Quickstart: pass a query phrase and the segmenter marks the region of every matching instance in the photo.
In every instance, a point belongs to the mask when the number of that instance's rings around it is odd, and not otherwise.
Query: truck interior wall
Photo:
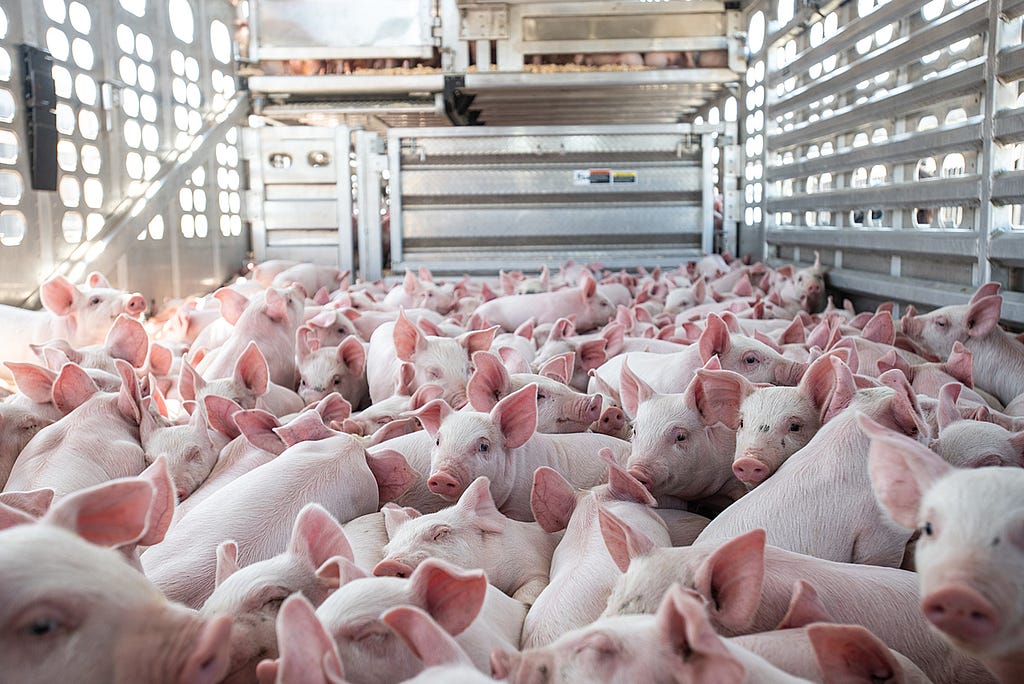
[[[71,0],[0,0],[0,302],[31,305],[39,281],[59,273],[78,283],[91,270],[102,270],[115,286],[142,292],[158,307],[163,299],[208,291],[244,266],[249,250],[249,232],[242,223],[243,172],[239,151],[239,130],[248,111],[247,99],[238,93],[232,35],[236,11],[228,0],[199,0],[90,2]],[[58,147],[45,151],[57,157],[57,190],[34,190],[23,67],[18,48],[23,43],[43,48],[52,55]]]
[[[816,251],[831,268],[830,285],[837,293],[862,305],[889,299],[912,302],[920,309],[960,302],[979,284],[993,279],[1003,284],[1005,321],[1020,326],[1024,321],[1024,300],[1019,272],[1024,254],[1024,101],[1021,36],[1022,1],[944,0],[884,3],[872,0],[801,7],[791,0],[753,2],[745,9],[750,55],[742,89],[742,117],[744,217],[739,229],[740,252],[775,263],[814,261]]]

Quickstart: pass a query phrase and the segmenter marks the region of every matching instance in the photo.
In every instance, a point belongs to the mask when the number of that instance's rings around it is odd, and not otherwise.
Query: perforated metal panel
[[[956,0],[889,2],[826,3],[818,13],[783,0],[752,3],[746,14],[752,51],[744,87],[745,209],[740,251],[764,253],[771,259],[810,261],[816,249],[832,268],[831,283],[847,293],[871,300],[896,298],[933,307],[959,301],[978,284],[994,277],[1017,291],[1024,246],[1021,203],[1024,192],[1024,94],[1022,88],[1021,3]],[[1024,323],[1024,296],[1010,292],[1003,313],[1010,320]]]
[[[249,246],[241,217],[241,181],[237,128],[247,108],[236,92],[232,31],[235,10],[229,0],[113,0],[105,3],[76,0],[0,0],[0,241],[0,299],[11,304],[29,301],[41,280],[59,272],[76,281],[93,269],[104,271],[115,285],[144,292],[155,304],[168,297],[209,290],[243,265]],[[57,98],[59,190],[47,192],[28,190],[29,164],[25,147],[21,68],[15,57],[18,43],[37,45],[52,52]]]

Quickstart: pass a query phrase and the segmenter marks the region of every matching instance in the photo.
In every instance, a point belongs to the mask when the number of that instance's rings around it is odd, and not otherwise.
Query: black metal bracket
[[[464,93],[462,89],[465,85],[465,77],[461,75],[455,76],[445,75],[444,80],[444,88],[443,92],[446,114],[453,125],[460,126],[470,126],[483,125],[484,122],[478,120],[480,112],[469,108],[477,95]]]
[[[20,48],[24,77],[24,90],[31,187],[36,190],[57,190],[57,148],[58,134],[56,124],[56,109],[57,101],[54,81],[52,76],[53,60],[49,52],[27,44],[22,44]]]

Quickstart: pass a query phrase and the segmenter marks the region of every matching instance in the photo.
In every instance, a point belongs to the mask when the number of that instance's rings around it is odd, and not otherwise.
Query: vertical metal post
[[[384,269],[383,238],[380,209],[381,205],[381,196],[380,189],[381,173],[387,166],[387,159],[381,152],[381,138],[377,133],[360,130],[355,133],[355,143],[357,170],[358,205],[358,231],[359,277],[371,281],[382,278]]]
[[[994,209],[992,202],[993,179],[996,169],[994,131],[993,118],[997,110],[997,102],[1000,86],[996,68],[1001,40],[1000,19],[1002,0],[992,0],[989,4],[989,20],[986,38],[986,54],[989,67],[985,72],[986,76],[981,140],[982,144],[981,154],[977,170],[981,177],[981,202],[976,217],[975,228],[978,232],[977,251],[977,267],[974,272],[974,285],[980,285],[991,280],[992,266],[989,256],[989,240],[993,231]]]
[[[334,153],[335,161],[338,228],[338,263],[340,269],[355,270],[354,258],[352,184],[352,176],[350,160],[351,142],[351,130],[346,126],[340,126],[335,131],[335,149]]]
[[[702,229],[701,250],[705,253],[712,253],[714,249],[714,218],[713,211],[714,195],[712,151],[715,141],[711,133],[703,133],[701,137],[702,183],[702,196],[701,217]]]
[[[260,138],[261,128],[240,128],[242,154],[243,158],[248,161],[249,179],[248,189],[245,193],[245,204],[244,211],[251,224],[251,244],[254,258],[257,262],[266,260],[266,247],[267,243],[264,211],[265,189],[263,174],[262,146]]]
[[[389,196],[390,202],[390,260],[391,264],[401,263],[404,259],[402,239],[403,228],[402,211],[402,184],[401,149],[402,139],[393,131],[388,131],[387,150],[390,190]]]

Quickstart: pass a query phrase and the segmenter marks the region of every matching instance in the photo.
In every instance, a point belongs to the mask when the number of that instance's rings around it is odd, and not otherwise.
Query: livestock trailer
[[[563,0],[390,0],[372,3],[318,0],[3,1],[0,46],[0,261],[4,302],[32,303],[38,282],[58,272],[75,278],[97,269],[159,301],[211,289],[254,259],[285,257],[335,264],[367,280],[425,265],[440,273],[482,272],[576,259],[615,267],[672,265],[715,250],[774,262],[811,262],[818,251],[836,294],[868,302],[891,299],[932,307],[958,301],[977,284],[994,279],[1004,286],[1006,321],[1024,322],[1020,287],[1024,182],[1021,3],[945,0],[926,2],[763,2]]]

